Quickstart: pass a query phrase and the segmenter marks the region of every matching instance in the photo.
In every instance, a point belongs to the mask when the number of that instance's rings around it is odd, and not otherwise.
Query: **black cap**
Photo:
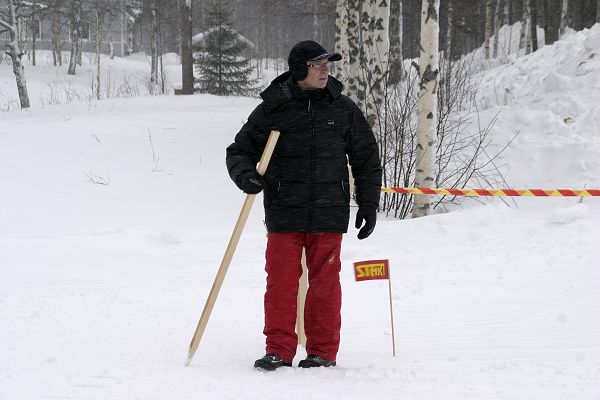
[[[302,41],[296,44],[291,50],[288,59],[288,63],[289,69],[293,77],[297,81],[301,81],[305,79],[308,73],[307,64],[308,61],[314,61],[326,59],[333,61],[338,61],[342,59],[342,56],[338,53],[329,53],[319,44],[314,41],[309,40],[305,41]]]

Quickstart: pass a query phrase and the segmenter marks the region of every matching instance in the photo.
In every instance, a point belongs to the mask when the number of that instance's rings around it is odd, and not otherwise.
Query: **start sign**
[[[373,280],[385,279],[389,279],[389,265],[388,260],[372,260],[368,261],[363,261],[354,263],[355,277],[356,281]]]

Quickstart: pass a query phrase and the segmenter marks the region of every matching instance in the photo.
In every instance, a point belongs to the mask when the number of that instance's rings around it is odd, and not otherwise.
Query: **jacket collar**
[[[304,98],[308,99],[310,92],[307,92],[300,89],[293,80],[290,71],[287,71],[274,79],[271,83],[260,95],[269,112],[294,98],[302,99]],[[340,96],[343,89],[343,84],[330,74],[326,88],[320,93],[331,96],[334,100]]]

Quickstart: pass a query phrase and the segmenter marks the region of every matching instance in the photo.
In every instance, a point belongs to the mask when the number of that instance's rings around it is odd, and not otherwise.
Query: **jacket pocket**
[[[266,209],[271,208],[276,202],[280,192],[281,188],[281,181],[277,180],[268,186],[264,193],[264,205]]]
[[[343,180],[340,181],[341,184],[341,188],[344,195],[344,197],[347,203],[351,202],[350,201],[350,191],[349,182],[346,182]]]

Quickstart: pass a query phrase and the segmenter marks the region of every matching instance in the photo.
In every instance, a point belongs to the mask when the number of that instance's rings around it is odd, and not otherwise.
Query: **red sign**
[[[388,260],[371,260],[369,261],[363,261],[354,263],[354,267],[355,277],[356,281],[373,280],[385,279],[389,279],[389,265]]]

